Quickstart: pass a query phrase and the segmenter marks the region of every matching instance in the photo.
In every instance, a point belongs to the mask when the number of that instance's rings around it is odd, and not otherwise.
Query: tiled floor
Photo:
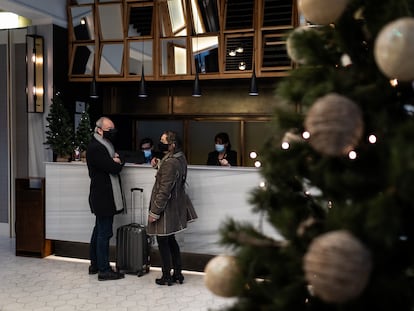
[[[72,260],[52,256],[41,259],[15,256],[15,240],[0,231],[0,311],[7,311],[16,310],[21,311],[31,310],[42,311],[99,310],[131,311],[133,310],[182,311],[215,310],[232,303],[232,299],[223,298],[213,295],[204,285],[203,274],[199,273],[184,272],[185,282],[181,285],[177,284],[169,287],[156,285],[154,279],[160,275],[160,270],[152,267],[150,273],[139,278],[133,275],[126,275],[125,279],[113,281],[98,281],[96,275],[92,276],[88,275],[87,271],[89,263],[84,260]]]

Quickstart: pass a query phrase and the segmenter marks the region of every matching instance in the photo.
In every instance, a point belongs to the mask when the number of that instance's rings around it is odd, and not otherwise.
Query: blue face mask
[[[143,150],[145,158],[147,158],[151,157],[152,153],[153,152],[149,149],[145,149],[147,150]]]
[[[218,152],[223,152],[225,150],[225,146],[222,144],[215,144],[215,150]]]

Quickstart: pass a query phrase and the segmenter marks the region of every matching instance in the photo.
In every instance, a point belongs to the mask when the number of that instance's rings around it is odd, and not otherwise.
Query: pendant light
[[[201,97],[201,91],[199,78],[198,69],[200,61],[200,54],[197,54],[197,57],[198,61],[195,65],[195,78],[193,86],[192,96],[195,97]],[[198,52],[198,32],[195,34],[197,35],[196,40],[196,52]]]
[[[93,99],[95,99],[99,98],[99,96],[97,90],[97,83],[95,77],[95,76],[94,74],[92,82],[90,86],[90,93],[89,97]]]
[[[201,91],[199,79],[198,71],[196,71],[195,78],[193,86],[193,90],[192,95],[194,97],[201,97]]]
[[[138,97],[142,98],[146,98],[148,96],[147,91],[145,80],[144,71],[144,66],[142,63],[142,69],[141,80],[139,84],[138,95]]]
[[[255,71],[255,67],[253,64],[252,78],[251,76],[250,84],[249,95],[252,96],[258,96],[259,94],[258,89],[256,76]]]
[[[148,96],[147,91],[144,72],[144,41],[142,41],[142,49],[141,53],[142,57],[141,63],[142,71],[141,76],[141,80],[139,86],[138,93],[138,97],[142,98],[146,98]]]

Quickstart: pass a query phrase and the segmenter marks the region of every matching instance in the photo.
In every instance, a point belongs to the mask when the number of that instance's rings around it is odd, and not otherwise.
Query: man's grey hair
[[[102,128],[104,119],[106,119],[106,117],[101,117],[96,121],[96,125],[94,131],[96,133],[98,133],[98,128]]]

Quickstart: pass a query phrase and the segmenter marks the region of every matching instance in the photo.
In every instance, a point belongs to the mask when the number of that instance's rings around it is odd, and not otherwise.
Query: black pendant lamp
[[[193,86],[193,90],[192,95],[194,97],[201,97],[201,91],[199,77],[198,73],[196,70],[195,78]]]
[[[250,86],[249,93],[250,96],[258,96],[259,94],[258,89],[256,76],[255,71],[255,66],[253,66],[253,70],[252,75],[250,82]]]
[[[99,98],[99,96],[97,90],[97,83],[95,77],[95,75],[94,74],[92,82],[90,86],[90,90],[89,97],[93,99],[95,99]]]
[[[138,97],[142,98],[146,98],[148,96],[144,73],[144,65],[142,65],[142,71],[140,85],[139,83]]]

